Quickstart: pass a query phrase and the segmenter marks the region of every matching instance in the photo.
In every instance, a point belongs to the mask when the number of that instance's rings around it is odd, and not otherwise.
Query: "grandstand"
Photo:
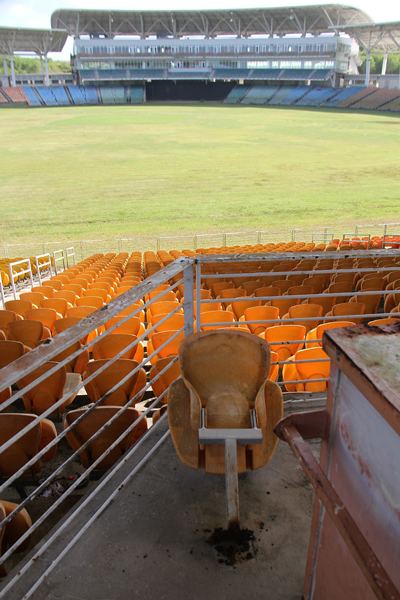
[[[0,28],[0,53],[10,57],[11,73],[5,72],[0,89],[0,105],[56,106],[92,104],[138,104],[148,101],[223,101],[229,104],[275,105],[397,111],[396,90],[381,91],[385,84],[387,56],[399,50],[400,23],[376,24],[361,10],[341,5],[269,9],[240,9],[233,11],[118,11],[56,10],[51,17],[52,30],[28,30]],[[74,38],[71,75],[49,74],[47,58],[49,52],[61,51],[69,34]],[[21,52],[33,52],[43,57],[44,72],[28,77],[15,75],[13,55]],[[371,52],[382,52],[385,58],[382,75],[371,79],[370,60]],[[353,79],[358,80],[359,48],[367,51],[367,65],[363,88],[353,84]],[[305,87],[309,88],[309,93],[302,93]]]

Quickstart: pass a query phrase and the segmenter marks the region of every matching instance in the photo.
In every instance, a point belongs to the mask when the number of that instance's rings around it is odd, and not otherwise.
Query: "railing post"
[[[383,238],[385,238],[387,234],[388,225],[386,224],[384,224],[383,234]]]
[[[42,284],[42,280],[40,270],[40,266],[38,258],[38,256],[35,256],[35,261],[39,283],[40,287]]]
[[[194,282],[194,261],[185,268],[183,272],[184,286],[184,335],[187,336],[193,334],[194,328],[194,309],[193,300],[194,296],[193,292]]]
[[[10,280],[14,299],[17,299],[17,293],[14,278],[12,263],[10,263],[9,266]]]
[[[5,301],[5,297],[3,285],[2,281],[1,272],[0,275],[0,298],[4,309]]]

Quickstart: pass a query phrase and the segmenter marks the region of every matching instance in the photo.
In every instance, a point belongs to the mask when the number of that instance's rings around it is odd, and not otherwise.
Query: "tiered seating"
[[[236,104],[240,103],[249,90],[249,86],[245,85],[237,85],[231,90],[225,99],[224,102],[228,104]]]
[[[100,87],[99,89],[103,104],[125,104],[126,102],[125,91],[124,87],[120,86],[111,86],[109,87]]]
[[[55,106],[57,105],[57,101],[49,86],[39,85],[35,88],[42,100],[46,106]]]
[[[144,86],[132,86],[130,89],[130,100],[131,104],[140,104],[144,103],[145,99],[145,90]]]
[[[9,98],[13,103],[20,104],[27,104],[27,99],[24,93],[24,91],[22,87],[3,87],[2,90],[4,92],[5,96]]]
[[[9,101],[2,93],[0,89],[0,104],[7,104]]]
[[[270,101],[274,94],[278,91],[278,87],[258,85],[253,85],[241,101],[242,104],[265,104]]]
[[[384,105],[380,110],[382,110],[394,112],[400,112],[400,98],[399,98],[392,100]]]
[[[73,102],[76,105],[83,105],[87,103],[86,101],[86,97],[83,90],[81,86],[72,85],[68,85],[67,87]]]
[[[355,94],[364,89],[364,86],[352,86],[350,87],[344,88],[338,91],[335,95],[328,99],[323,101],[320,106],[333,107],[337,107],[343,102],[351,98]]]
[[[370,94],[356,103],[351,106],[355,109],[360,109],[371,110],[378,109],[385,110],[386,104],[393,100],[400,99],[400,90],[390,89],[376,89],[373,94]]]
[[[23,86],[23,89],[29,105],[32,106],[41,106],[42,104],[36,92],[34,87],[27,86]]]
[[[52,85],[51,90],[55,98],[57,104],[61,106],[69,105],[70,101],[66,93],[64,86],[53,86]]]
[[[309,86],[288,87],[282,86],[272,98],[269,103],[275,105],[289,105],[293,104],[303,96],[309,91]]]
[[[86,104],[97,104],[99,103],[99,99],[98,94],[96,87],[92,86],[81,86],[81,89],[83,94],[85,98]]]
[[[338,104],[337,105],[338,107],[343,108],[351,107],[352,106],[362,99],[366,97],[374,92],[376,88],[370,87],[365,87],[360,89],[357,93],[347,97]]]
[[[311,90],[297,101],[295,105],[304,106],[320,106],[320,104],[336,94],[336,88],[330,88],[314,87],[309,89]]]

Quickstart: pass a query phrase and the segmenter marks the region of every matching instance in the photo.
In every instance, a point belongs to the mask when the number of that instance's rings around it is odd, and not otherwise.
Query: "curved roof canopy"
[[[68,36],[67,32],[63,30],[27,29],[4,27],[0,27],[0,53],[7,54],[11,54],[15,52],[34,52],[38,54],[46,54],[49,52],[58,52],[62,51]]]
[[[372,25],[359,25],[346,27],[345,31],[348,35],[356,40],[360,47],[374,52],[391,53],[396,53],[400,52],[400,21],[396,22],[380,23]]]
[[[173,36],[173,37],[196,36],[214,37],[220,35],[250,36],[257,35],[318,34],[331,31],[343,31],[346,26],[355,25],[372,24],[370,17],[360,10],[350,6],[335,4],[273,8],[260,8],[227,10],[135,11],[85,10],[61,9],[54,12],[51,18],[52,27],[67,30],[70,35],[77,36],[85,34],[96,36],[103,35],[110,37],[118,35],[137,35],[143,38],[152,35],[160,37]]]

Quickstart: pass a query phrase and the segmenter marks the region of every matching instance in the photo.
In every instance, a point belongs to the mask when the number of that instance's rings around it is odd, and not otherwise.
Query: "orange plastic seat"
[[[43,301],[46,297],[43,293],[39,291],[35,292],[31,291],[32,292],[21,292],[20,295],[20,300],[25,300],[32,303],[32,305],[33,305],[39,308],[42,304]]]
[[[399,318],[393,317],[385,317],[387,318],[376,319],[368,322],[369,327],[370,326],[379,327],[388,326],[400,322],[400,316]]]
[[[315,341],[322,338],[324,331],[331,329],[343,327],[348,327],[355,326],[355,322],[351,321],[334,321],[332,322],[326,322],[319,325],[315,328],[311,330],[307,333],[306,340],[306,347],[311,348],[319,346],[322,347],[322,341]]]
[[[22,356],[29,350],[22,342],[9,340],[0,340],[0,369],[11,363],[18,358]],[[12,391],[10,387],[0,393],[0,403],[4,402],[10,398]]]
[[[353,302],[344,302],[333,305],[332,309],[325,316],[351,316],[351,320],[355,323],[360,323],[364,320],[362,317],[358,318],[352,315],[360,315],[365,314],[365,304],[361,303]]]
[[[151,325],[155,327],[154,331],[149,333],[150,338],[155,331],[176,331],[184,327],[184,313],[176,313],[169,316],[162,314],[156,315],[153,317]],[[166,321],[161,322],[164,318]]]
[[[19,315],[26,320],[28,314],[32,308],[36,308],[38,307],[31,302],[26,300],[12,300],[4,302],[5,309],[13,312]]]
[[[264,286],[257,288],[255,291],[255,297],[266,296],[279,296],[281,295],[281,291],[279,287],[277,286]],[[267,300],[263,300],[260,302],[264,303],[268,302]]]
[[[179,306],[179,312],[183,312],[183,308],[180,305],[177,299],[174,301],[157,301],[147,307],[147,312],[150,317],[150,321],[153,316],[159,314],[168,314],[173,311]]]
[[[144,393],[143,389],[146,383],[146,373],[142,367],[134,373],[133,372],[138,366],[137,361],[120,358],[110,365],[101,373],[92,380],[84,385],[89,398],[93,402],[99,400],[102,396],[106,396],[100,405],[105,406],[120,406],[125,404],[132,398],[138,394],[135,403],[139,403]],[[89,362],[84,377],[85,378],[93,374],[101,367],[109,363],[109,359],[100,359]],[[118,385],[126,376],[127,380],[121,385]],[[118,386],[116,390],[112,392],[109,391],[116,386]]]
[[[263,323],[248,323],[247,325],[250,331],[255,334],[259,334],[263,332],[269,326],[274,326],[279,323],[269,322],[279,319],[279,308],[266,305],[251,307],[245,309],[243,317],[245,317],[240,320],[249,321],[263,321]]]
[[[2,555],[7,549],[15,544],[19,538],[27,532],[32,525],[31,517],[25,508],[16,513],[8,523],[1,529],[0,536],[0,554]],[[18,504],[2,499],[0,502],[0,515],[1,521],[7,517],[17,508]],[[16,549],[19,551],[26,549],[28,540],[26,540]],[[6,575],[6,571],[3,564],[0,568],[0,577]]]
[[[326,353],[319,347],[309,348],[297,351],[293,357],[291,363],[283,365],[282,374],[283,381],[288,382],[293,381],[296,383],[285,383],[285,388],[290,392],[326,392],[328,385],[328,381],[312,381],[319,379],[329,379],[330,373],[330,362]],[[311,361],[309,362],[300,362],[302,361]]]
[[[299,304],[290,307],[288,313],[283,316],[283,320],[290,319],[298,319],[307,318],[307,320],[293,322],[293,324],[303,325],[306,329],[308,331],[318,325],[320,321],[318,319],[308,320],[314,317],[318,317],[322,316],[322,306],[317,304]]]
[[[133,334],[139,337],[144,334],[145,330],[144,326],[139,317],[135,316],[130,318],[123,322],[121,321],[125,318],[121,316],[115,316],[110,319],[105,325],[106,330],[112,327],[112,326],[120,323],[120,325],[110,332],[111,335],[123,333]]]
[[[53,423],[46,418],[39,422],[29,431],[7,449],[0,454],[0,474],[5,477],[9,477],[15,473],[21,468],[34,456],[50,442],[57,438],[57,432]],[[10,413],[0,412],[0,443],[3,444],[12,438],[20,431],[37,418],[35,414],[17,413]],[[44,454],[41,459],[33,464],[26,473],[26,476],[40,472],[43,463],[52,459],[58,454],[56,444]]]
[[[67,319],[69,317],[79,318],[77,319],[83,319],[97,310],[96,307],[90,306],[72,306],[74,307],[68,309],[66,315]]]
[[[64,394],[67,381],[67,372],[65,367],[59,367],[57,371],[46,378],[30,390],[24,393],[23,399],[25,410],[39,415],[55,404]],[[43,365],[30,374],[18,381],[18,387],[21,389],[28,384],[33,382],[40,376],[44,374],[57,364],[54,360]],[[74,392],[55,411],[55,413],[62,413],[68,405],[72,403],[78,392]],[[76,383],[77,379],[73,378],[72,383]]]
[[[8,328],[9,324],[16,321],[22,320],[22,317],[16,313],[10,310],[0,310],[0,330],[6,333]]]
[[[237,444],[237,468],[239,472],[262,467],[272,458],[277,442],[273,429],[283,413],[283,398],[278,385],[267,379],[270,369],[270,354],[267,344],[257,336],[233,329],[226,331],[213,331],[195,334],[187,337],[181,347],[179,358],[182,376],[171,385],[168,396],[168,415],[171,437],[179,459],[186,465],[195,469],[204,468],[208,473],[225,473],[224,448],[221,444],[199,445],[200,410],[204,409],[207,428],[239,429],[251,427],[250,410],[254,408],[258,425],[262,432],[262,443],[245,446]]]
[[[77,301],[78,297],[74,292],[66,290],[55,291],[53,298],[60,298],[65,300],[71,304],[73,306],[75,306]]]
[[[147,297],[150,300],[158,296],[159,296],[157,302],[162,301],[170,301],[175,302],[177,298],[176,299],[176,295],[173,290],[168,290],[166,291],[158,289],[150,291]],[[169,287],[168,285],[167,288]]]
[[[201,314],[200,322],[201,330],[204,331],[208,330],[225,328],[227,326],[233,326],[235,320],[232,312],[228,311],[220,310],[213,311],[208,311]],[[225,323],[221,325],[215,325],[215,323]]]
[[[77,299],[76,304],[77,307],[84,306],[89,306],[95,308],[93,309],[98,309],[103,307],[104,306],[104,302],[102,298],[98,296],[91,296],[87,295]]]
[[[72,291],[76,296],[80,297],[85,288],[81,285],[78,283],[69,283],[65,285],[64,284],[63,291]]]
[[[60,291],[63,287],[63,285],[62,281],[54,279],[50,279],[52,280],[46,281],[46,287],[51,288],[54,290],[54,294],[56,291]]]
[[[22,342],[26,347],[33,348],[40,344],[42,340],[52,336],[50,330],[39,321],[31,320],[22,320],[18,321],[10,322],[7,331],[7,339]]]
[[[82,419],[66,434],[66,438],[72,449],[76,451],[104,426],[120,410],[120,406],[99,406],[88,413],[89,406],[68,412],[64,418],[64,429],[74,424],[77,419],[87,412],[86,416]],[[132,407],[128,407],[122,414],[115,418],[111,425],[103,431],[84,449],[79,454],[83,466],[88,467],[100,457],[139,417],[139,413]],[[147,429],[146,419],[141,419],[136,425],[96,467],[100,470],[105,470],[109,468],[131,447],[144,435]]]
[[[154,364],[161,358],[165,358],[169,356],[175,356],[178,354],[179,348],[184,338],[184,334],[180,333],[176,334],[176,331],[161,331],[153,334],[151,339],[148,343],[147,355],[152,354],[152,350],[158,354],[150,360]],[[168,343],[166,343],[174,335],[176,336]],[[167,344],[162,348],[161,347],[165,343]]]
[[[52,335],[54,331],[55,320],[62,317],[54,309],[50,308],[38,308],[36,309],[32,309],[28,314],[27,319],[30,320],[37,321],[41,322],[43,326],[49,330]]]
[[[42,308],[46,308],[55,310],[58,314],[64,317],[68,309],[69,308],[73,308],[71,304],[65,300],[60,298],[51,298],[43,300],[42,304]]]
[[[257,300],[243,300],[245,301],[232,302],[231,307],[233,313],[236,321],[237,320],[238,321],[244,314],[246,309],[253,307],[257,307],[261,305],[261,301]]]
[[[180,370],[179,361],[175,360],[173,356],[169,356],[169,357],[157,360],[157,361],[152,367],[149,374],[149,379],[151,383],[154,394],[159,398],[161,397],[162,403],[167,404],[167,396],[165,393],[169,387],[180,375]],[[160,374],[165,368],[165,370],[160,376]]]
[[[119,334],[109,335],[100,337],[98,342],[92,347],[92,355],[95,360],[105,359],[109,359],[114,357],[131,344],[137,339],[135,335],[131,334],[123,334]],[[120,358],[135,360],[138,364],[142,362],[144,357],[144,350],[142,342],[138,342],[136,345],[128,349]]]
[[[47,286],[45,284],[40,286],[35,286],[31,288],[31,291],[35,293],[41,293],[44,297],[49,298],[53,297],[54,295],[54,288]]]
[[[279,326],[270,327],[264,331],[265,340],[271,345],[271,350],[277,353],[280,361],[284,361],[289,359],[294,354],[303,347],[306,334],[306,328],[302,325],[277,325]]]
[[[108,304],[111,300],[111,294],[107,291],[101,288],[94,287],[90,287],[87,291],[85,295],[85,297],[89,297],[88,296],[92,297],[94,296],[99,297],[103,300],[103,304]]]

